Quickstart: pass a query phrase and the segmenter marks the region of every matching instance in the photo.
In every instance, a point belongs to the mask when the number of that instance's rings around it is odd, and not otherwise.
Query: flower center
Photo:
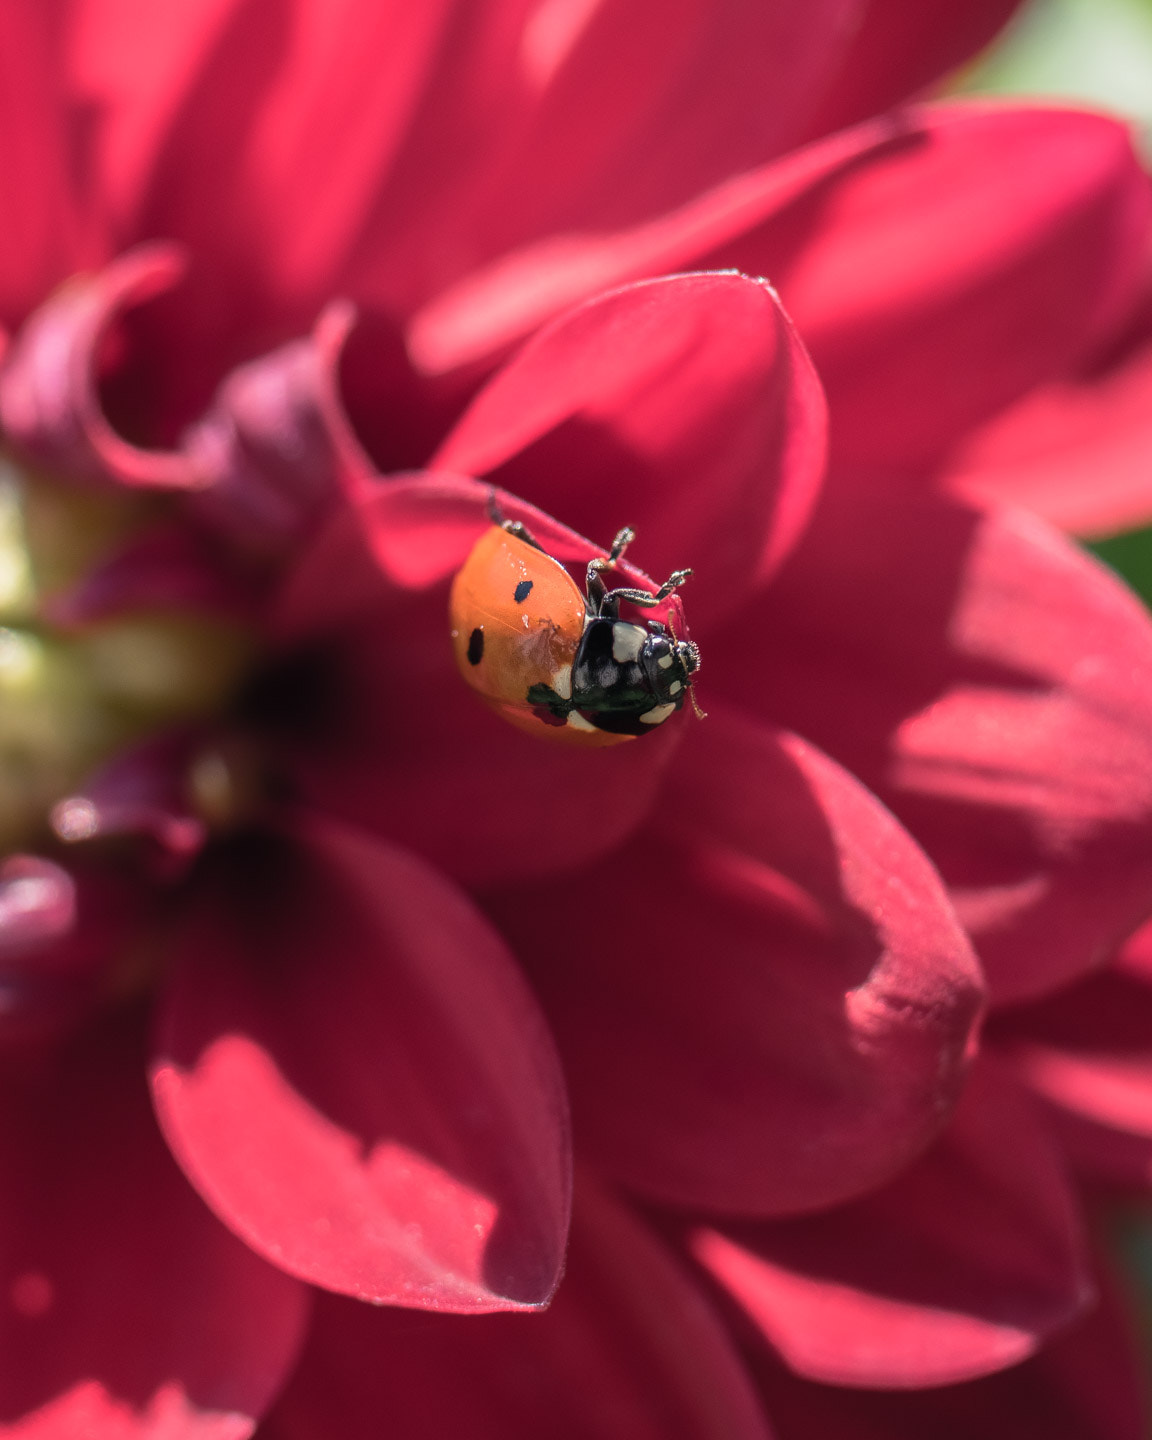
[[[164,520],[164,500],[67,486],[0,455],[0,849],[36,848],[47,834],[51,809],[120,749],[170,725],[206,718],[226,703],[247,666],[252,645],[239,626],[168,605],[140,603],[140,595],[118,590],[111,561]],[[92,585],[101,576],[98,597]]]

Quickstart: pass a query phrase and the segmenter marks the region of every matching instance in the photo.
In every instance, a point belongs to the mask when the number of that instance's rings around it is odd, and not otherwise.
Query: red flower
[[[935,1424],[932,1400],[865,1399],[842,1387],[935,1386],[1018,1366],[969,1390],[975,1425],[1072,1374],[1104,1434],[1126,1433],[1097,1400],[1107,1311],[1041,1348],[1091,1308],[1091,1264],[1061,1154],[1020,1076],[1064,1116],[1111,1092],[1094,1061],[1044,1064],[1046,1010],[994,1022],[972,1068],[984,998],[1031,1001],[1083,976],[1145,916],[1152,893],[1152,623],[1115,580],[1044,526],[926,485],[985,422],[1107,346],[1138,298],[1150,224],[1148,189],[1121,128],[1089,114],[968,107],[913,110],[820,138],[923,85],[986,38],[1011,5],[971,6],[925,34],[904,4],[632,5],[338,6],[89,0],[72,11],[10,6],[12,224],[0,239],[0,293],[13,336],[0,377],[0,417],[23,470],[11,480],[7,629],[34,775],[0,877],[5,1205],[0,1423],[30,1436],[238,1435],[330,1435],[725,1435]],[[589,752],[531,740],[476,705],[451,663],[446,588],[480,535],[490,491],[576,573],[625,522],[650,573],[695,568],[683,603],[702,653],[705,724],[684,713],[640,743]],[[1131,1112],[1101,1100],[1086,1119],[1138,1145]],[[96,557],[66,555],[94,497],[101,524]]]

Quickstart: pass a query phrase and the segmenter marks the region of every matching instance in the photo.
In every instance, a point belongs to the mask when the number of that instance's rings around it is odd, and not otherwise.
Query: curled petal
[[[33,1440],[83,1435],[94,1440],[146,1440],[161,1433],[207,1440],[244,1440],[293,1365],[307,1316],[305,1288],[255,1256],[211,1216],[184,1180],[162,1144],[149,1111],[139,1033],[135,1024],[116,1024],[82,1036],[40,1075],[6,1073],[0,1083],[0,1149],[5,1173],[0,1268],[5,1303],[0,1312],[0,1340],[6,1360],[0,1372],[0,1429]]]
[[[710,638],[708,684],[744,703],[757,705],[819,743],[866,782],[891,807],[939,867],[987,971],[994,998],[1017,999],[1048,990],[1097,963],[1145,916],[1152,896],[1152,855],[1146,838],[1152,815],[1152,619],[1112,574],[1043,525],[1022,515],[933,498],[840,492],[826,504],[786,573],[744,617],[763,644],[757,666],[749,666],[744,631]]]
[[[689,1249],[744,1309],[765,1338],[797,1373],[832,1384],[897,1388],[951,1384],[1023,1361],[1095,1299],[1084,1259],[1076,1206],[1055,1145],[1044,1130],[1039,1113],[1005,1068],[977,1064],[949,1128],[929,1153],[884,1189],[821,1215],[760,1225],[701,1228],[689,1235]]]
[[[408,1440],[435,1440],[458,1435],[480,1440],[536,1435],[568,1440],[768,1440],[768,1428],[731,1340],[675,1259],[625,1207],[589,1186],[579,1188],[565,1279],[550,1309],[542,1315],[469,1318],[407,1315],[321,1298],[309,1346],[291,1385],[266,1423],[267,1440],[322,1440],[336,1432],[345,1440],[375,1440],[383,1415],[394,1432]]]
[[[821,390],[804,350],[768,285],[736,275],[711,273],[673,277],[626,287],[569,312],[530,341],[480,393],[441,447],[436,466],[488,478],[605,543],[625,524],[634,526],[647,570],[664,575],[689,563],[696,570],[696,624],[703,627],[717,610],[737,604],[742,589],[773,570],[804,528],[823,470],[825,417]]]
[[[983,1440],[1144,1440],[1148,1415],[1140,1364],[1128,1307],[1106,1277],[1101,1277],[1104,1301],[1067,1332],[1053,1337],[1034,1358],[985,1378],[953,1386],[914,1390],[855,1390],[803,1380],[767,1360],[756,1367],[761,1390],[781,1440],[806,1440],[813,1435],[834,1436],[841,1440],[971,1440],[978,1435]]]
[[[295,341],[232,372],[221,387],[207,415],[192,427],[184,443],[209,481],[191,503],[202,518],[248,552],[262,558],[278,557],[301,542],[334,498],[355,442],[346,429],[336,394],[335,373],[341,350],[356,317],[350,306],[335,302],[324,312],[309,339]]]
[[[532,1308],[546,1302],[558,1280],[568,1219],[569,1155],[563,1085],[544,1025],[500,940],[447,882],[400,851],[337,829],[301,822],[292,838],[237,840],[208,874],[175,938],[176,968],[164,1005],[152,1078],[161,1123],[183,1168],[217,1213],[251,1245],[287,1271],[327,1288],[373,1301],[458,1312]]]
[[[683,743],[660,806],[622,854],[555,884],[494,897],[492,903],[536,982],[561,1047],[580,1134],[610,1173],[648,1196],[729,1214],[772,1215],[826,1206],[878,1185],[909,1162],[936,1135],[958,1095],[982,993],[979,972],[929,863],[884,810],[843,771],[801,741],[710,708],[709,719]]]
[[[140,247],[93,276],[74,277],[33,314],[9,350],[0,373],[0,420],[8,437],[35,459],[74,478],[133,487],[184,490],[205,484],[206,475],[192,458],[177,451],[143,450],[129,443],[115,431],[103,410],[98,385],[101,346],[120,313],[169,289],[183,272],[182,254],[176,247],[158,244]]]
[[[1113,963],[1094,976],[1039,1003],[1010,1012],[994,1028],[995,1043],[1005,1048],[1035,1092],[1047,1103],[1050,1119],[1075,1165],[1093,1181],[1147,1190],[1152,1184],[1152,928],[1147,925],[1130,940]]]

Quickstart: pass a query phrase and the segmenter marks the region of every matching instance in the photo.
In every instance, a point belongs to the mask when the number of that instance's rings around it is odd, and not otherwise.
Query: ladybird
[[[495,710],[521,729],[582,745],[611,746],[655,731],[683,706],[700,663],[698,647],[655,620],[635,624],[618,616],[622,601],[641,608],[655,607],[689,578],[692,570],[678,570],[653,594],[634,588],[607,589],[602,573],[618,563],[635,534],[629,527],[619,531],[607,556],[594,559],[587,566],[584,596],[561,563],[546,552],[522,523],[502,518],[493,500],[489,503],[493,524],[477,542],[454,581],[450,598],[451,634],[458,668],[468,684]]]

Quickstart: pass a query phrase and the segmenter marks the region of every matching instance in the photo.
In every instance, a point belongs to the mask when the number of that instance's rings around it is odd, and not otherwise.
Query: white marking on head
[[[658,725],[668,718],[677,708],[674,703],[666,703],[655,707],[639,716],[640,723],[651,725]]]
[[[615,661],[620,664],[636,662],[647,636],[646,630],[642,627],[626,623],[614,623],[613,628],[612,654]]]
[[[571,698],[572,690],[572,665],[566,665],[556,670],[553,674],[551,680],[551,687],[561,698],[566,700]]]
[[[679,693],[682,688],[682,682],[676,681],[671,684],[668,688],[668,693],[672,695]]]
[[[567,724],[576,730],[592,732],[598,728],[576,711],[570,711],[567,717]]]
[[[669,654],[660,657],[657,662],[658,666],[662,669],[666,669],[671,667],[673,663],[673,656]]]

